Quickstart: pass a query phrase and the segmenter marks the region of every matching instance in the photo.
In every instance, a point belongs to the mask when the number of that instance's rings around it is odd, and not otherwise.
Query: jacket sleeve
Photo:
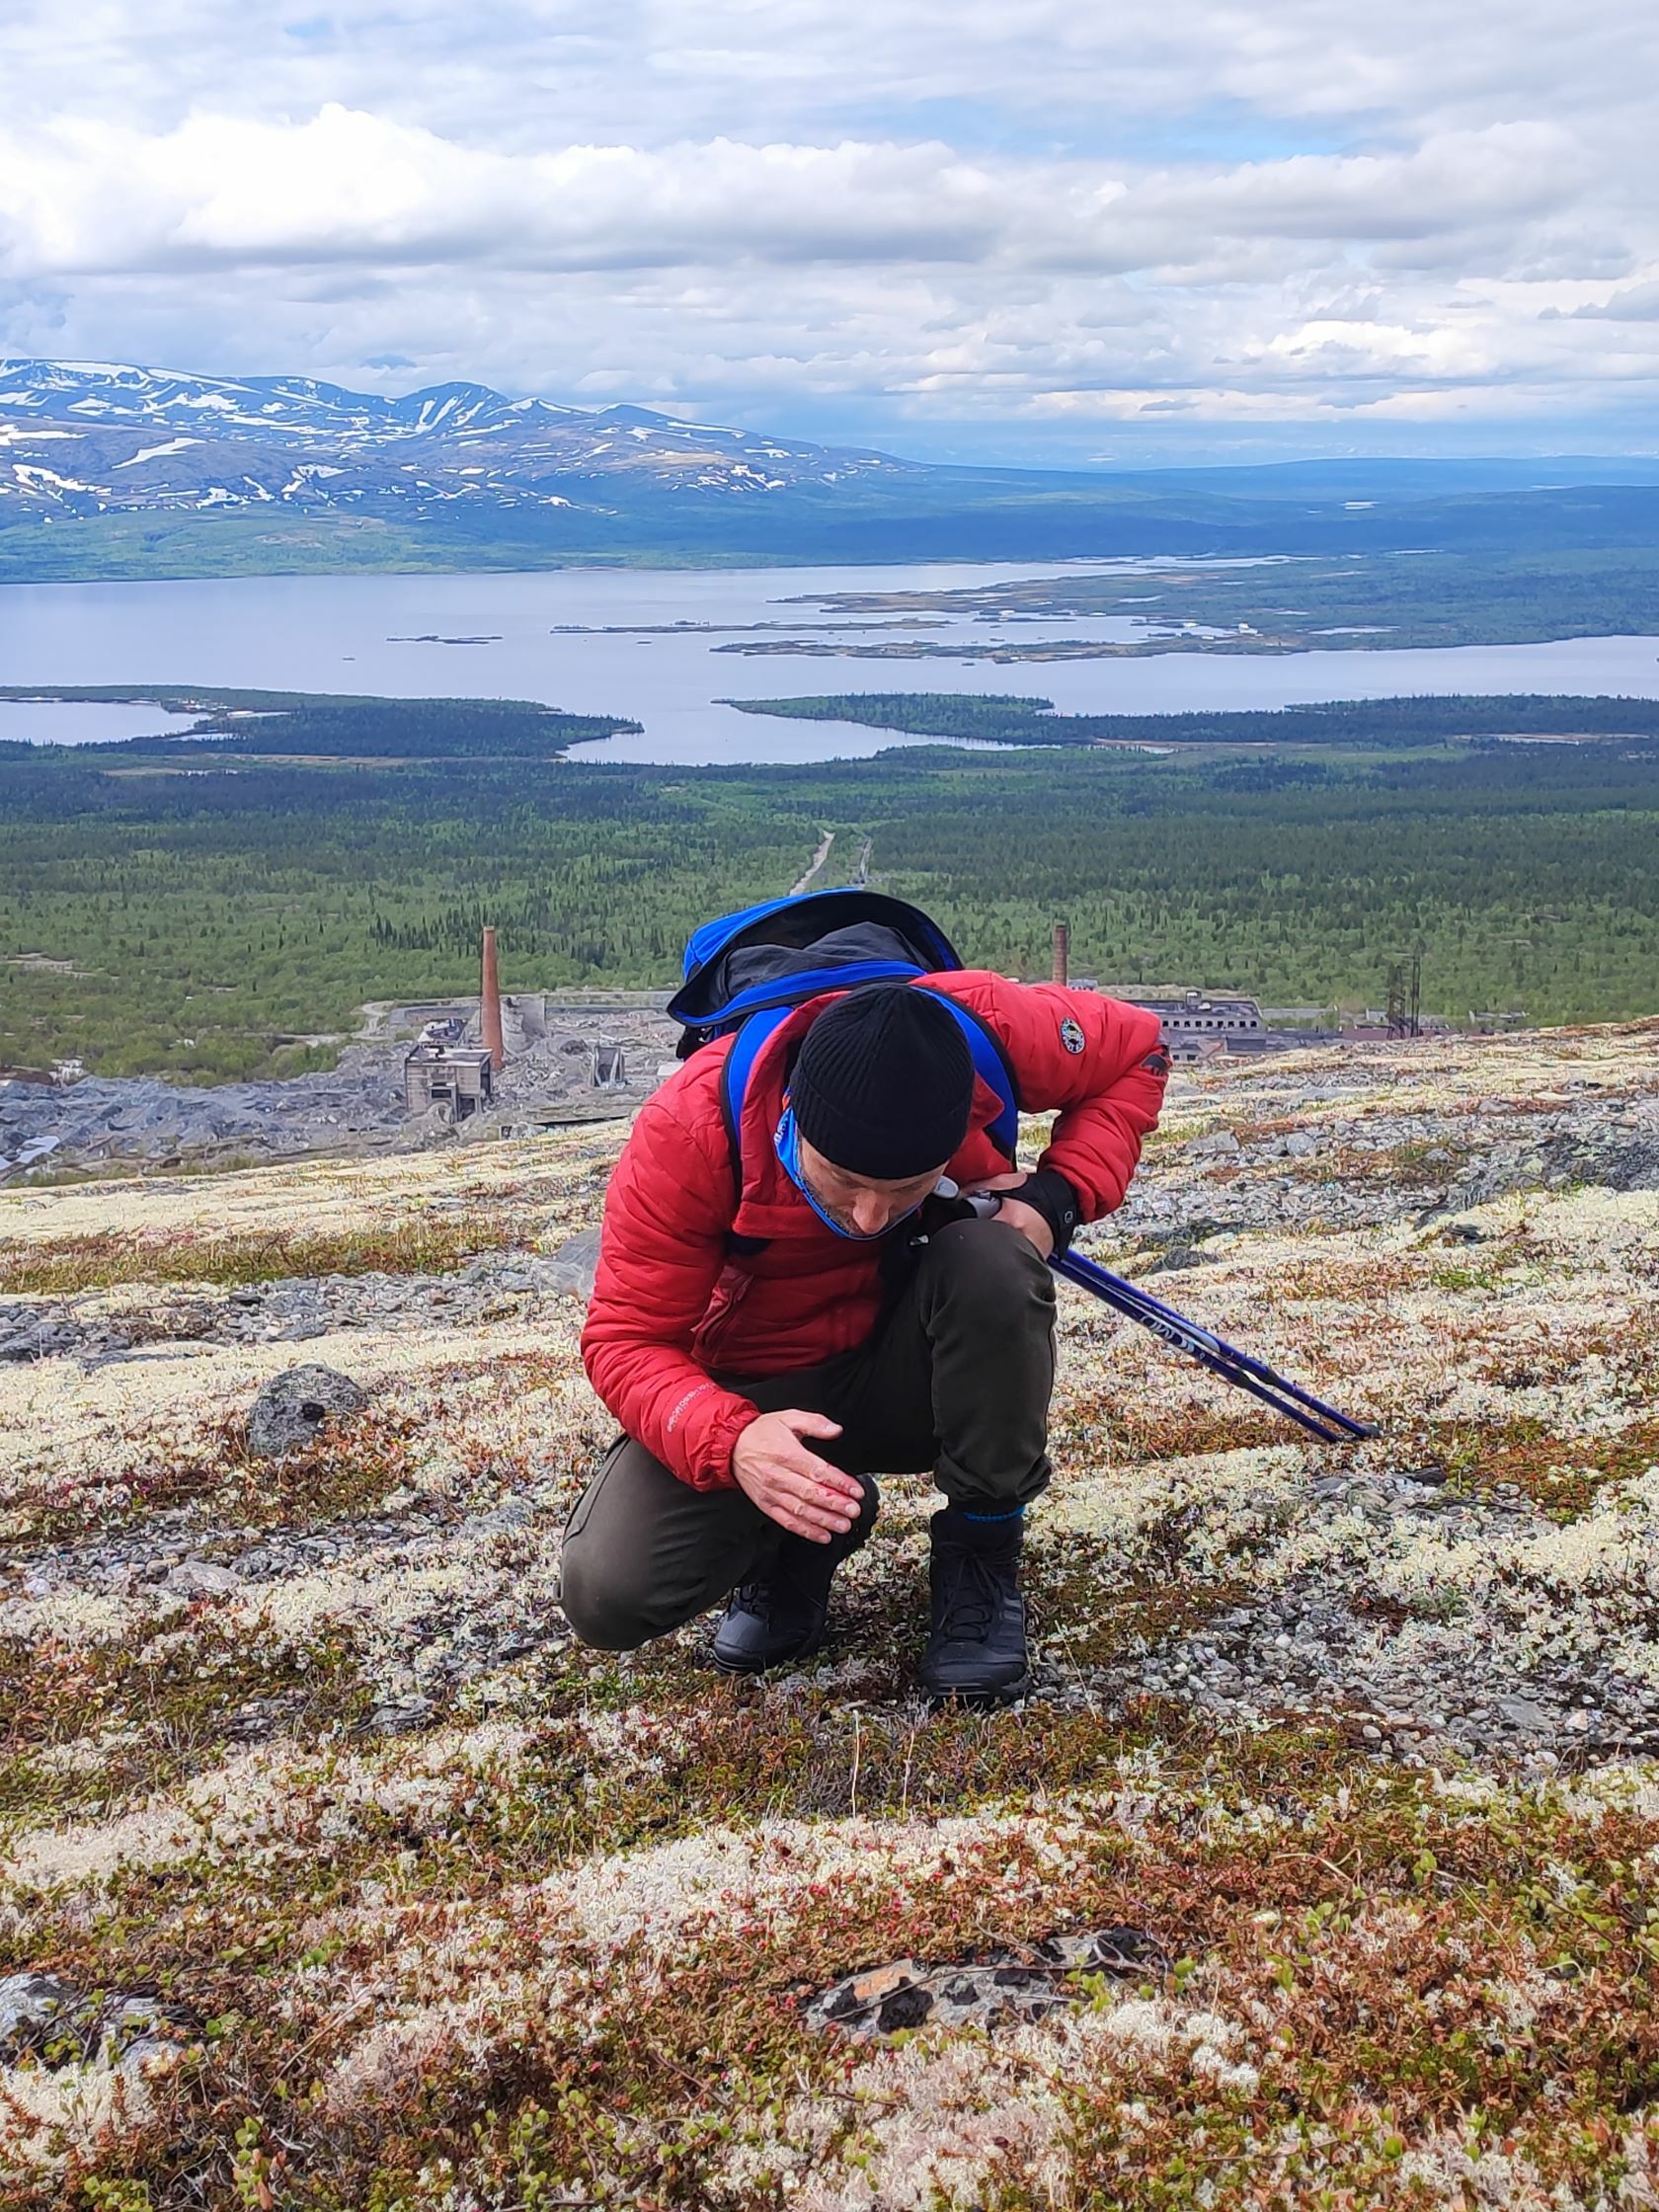
[[[1002,1040],[1012,1067],[1022,1109],[1036,1114],[1059,1109],[1049,1145],[1038,1164],[1059,1170],[1076,1190],[1082,1221],[1096,1220],[1119,1207],[1139,1161],[1143,1141],[1156,1125],[1169,1068],[1157,1015],[1100,993],[1046,984],[1020,985],[988,976],[990,993],[982,1008]]]
[[[612,1176],[605,1201],[596,1277],[582,1337],[583,1360],[593,1388],[626,1431],[696,1490],[732,1487],[731,1453],[738,1435],[758,1413],[753,1403],[720,1385],[690,1355],[695,1333],[727,1259],[726,1236],[735,1208],[729,1160],[714,1160],[663,1099],[642,1108]]]

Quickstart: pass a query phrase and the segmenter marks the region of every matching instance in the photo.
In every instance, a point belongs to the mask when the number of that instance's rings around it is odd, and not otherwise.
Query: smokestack
[[[481,969],[481,1040],[490,1053],[492,1068],[499,1071],[505,1064],[501,1000],[497,961],[496,930],[494,926],[484,926],[482,934]]]
[[[1052,982],[1065,987],[1068,981],[1069,930],[1067,921],[1055,922],[1053,930],[1053,963]]]

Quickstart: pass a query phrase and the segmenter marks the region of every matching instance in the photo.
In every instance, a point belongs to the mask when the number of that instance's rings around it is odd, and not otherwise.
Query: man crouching
[[[1018,1697],[1030,1686],[1025,1611],[1017,1579],[1025,1509],[1051,1478],[1046,1435],[1055,1369],[1055,1290],[1048,1259],[1078,1225],[1118,1207],[1159,1109],[1167,1067],[1155,1015],[1098,994],[961,971],[819,995],[793,1010],[762,1045],[729,1130],[721,1074],[731,1037],[701,1048],[641,1109],[607,1191],[596,1282],[581,1343],[589,1378],[623,1429],[574,1510],[564,1537],[562,1604],[578,1635],[601,1649],[631,1650],[730,1597],[712,1651],[718,1666],[743,1675],[807,1657],[823,1642],[834,1569],[868,1540],[879,1505],[873,1472],[930,1472],[948,1503],[931,1517],[931,1625],[920,1677],[930,1696],[986,1702]],[[955,998],[994,1041],[1023,1111],[1060,1114],[1035,1173],[1014,1172],[988,1133],[1002,1111],[945,998]],[[952,1219],[931,1195],[941,1180],[1003,1194],[993,1219]]]

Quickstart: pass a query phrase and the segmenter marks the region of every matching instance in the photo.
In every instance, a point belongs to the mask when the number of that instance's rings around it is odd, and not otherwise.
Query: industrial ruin
[[[496,1074],[505,1066],[506,1057],[495,927],[487,925],[482,933],[480,993],[478,1019],[482,1043],[467,1043],[468,1024],[460,1013],[444,1014],[426,1022],[404,1065],[405,1105],[411,1116],[437,1110],[454,1124],[469,1118],[493,1104]]]
[[[399,1007],[389,1014],[393,1030],[414,1026],[417,1036],[402,1065],[405,1114],[460,1127],[487,1115],[512,1128],[546,1126],[630,1112],[655,1085],[672,1054],[676,1032],[661,1015],[667,992],[575,993],[556,1003],[544,992],[504,992],[501,988],[496,929],[486,926],[482,932],[478,1000]]]
[[[1070,932],[1064,919],[1053,925],[1051,976],[1055,983],[1085,990],[1106,989],[1108,994],[1157,1014],[1172,1062],[1194,1064],[1224,1055],[1245,1057],[1296,1049],[1397,1040],[1448,1025],[1429,1021],[1421,1012],[1421,955],[1414,954],[1392,961],[1387,972],[1387,1007],[1338,1027],[1300,1025],[1286,1013],[1306,1015],[1309,1009],[1274,1009],[1271,1016],[1256,997],[1232,990],[1207,991],[1197,987],[1131,985],[1102,987],[1095,978],[1069,975]],[[1495,1026],[1494,1017],[1470,1015],[1474,1026]]]

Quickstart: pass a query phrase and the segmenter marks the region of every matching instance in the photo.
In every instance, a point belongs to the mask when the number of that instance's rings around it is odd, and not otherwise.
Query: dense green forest
[[[145,704],[200,717],[191,731],[179,737],[114,741],[75,748],[87,761],[128,762],[138,749],[145,759],[187,762],[214,754],[291,755],[324,758],[552,757],[564,747],[642,727],[628,718],[570,715],[532,701],[398,698],[169,687],[97,686],[40,688],[0,687],[0,700]],[[37,749],[14,741],[0,746],[0,756],[21,757]]]
[[[844,722],[908,734],[998,745],[1039,746],[1327,746],[1398,749],[1436,746],[1476,737],[1659,737],[1659,699],[1535,695],[1430,696],[1296,705],[1269,710],[1099,715],[1058,714],[1048,698],[945,692],[858,692],[721,702],[748,713],[819,721]]]
[[[1165,758],[1088,746],[1013,753],[922,749],[813,766],[686,769],[447,751],[380,757],[360,746],[301,761],[144,740],[118,748],[12,748],[0,761],[0,1064],[77,1055],[99,1070],[217,1078],[302,1065],[304,1037],[353,1028],[360,1001],[473,987],[479,923],[498,924],[508,988],[671,983],[686,931],[705,915],[789,887],[828,826],[839,836],[825,880],[839,881],[867,834],[874,882],[928,905],[974,964],[1044,974],[1051,920],[1070,918],[1076,968],[1109,983],[1175,981],[1249,988],[1273,1004],[1377,1005],[1388,957],[1420,946],[1427,1007],[1461,1018],[1472,1009],[1520,1005],[1537,1021],[1651,1012],[1659,995],[1659,741],[1652,729],[1577,745],[1447,744],[1289,745],[1288,714],[1239,718],[1271,751],[1194,746]],[[1467,730],[1472,702],[1381,702],[1405,718],[1445,708]],[[1572,700],[1541,709],[1582,730],[1606,703]]]

